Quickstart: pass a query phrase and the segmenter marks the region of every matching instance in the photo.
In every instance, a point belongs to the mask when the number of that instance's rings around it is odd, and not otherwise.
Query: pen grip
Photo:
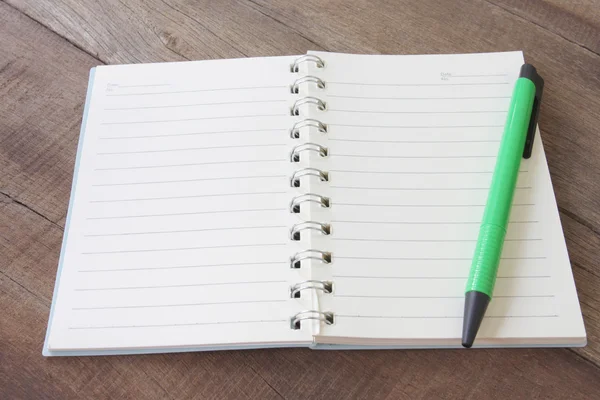
[[[483,224],[480,228],[479,235],[466,288],[466,292],[472,291],[476,291],[484,293],[491,297],[493,292],[498,268],[503,246],[506,230],[502,227],[492,224]]]

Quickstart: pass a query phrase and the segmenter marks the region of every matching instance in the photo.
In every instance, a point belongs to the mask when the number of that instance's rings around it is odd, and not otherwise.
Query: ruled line
[[[187,182],[210,181],[235,180],[236,179],[262,179],[285,178],[287,175],[264,175],[262,176],[248,176],[226,177],[203,178],[187,179],[176,180],[160,181],[138,182],[112,183],[94,184],[91,186],[96,187],[119,186],[145,185],[143,184],[159,184],[180,183]]]
[[[391,159],[448,159],[481,158],[496,158],[498,155],[458,155],[436,156],[394,156],[372,155],[363,155],[341,154],[330,154],[329,157],[343,157],[366,158]]]
[[[273,300],[257,300],[235,301],[215,302],[195,303],[167,304],[145,305],[116,306],[88,307],[75,307],[71,309],[75,311],[96,310],[134,309],[153,308],[166,308],[187,307],[200,306],[223,305],[251,304],[266,303],[280,303],[288,301],[286,300],[277,299]]]
[[[440,277],[436,276],[434,277],[428,276],[415,277],[381,276],[361,276],[339,275],[334,275],[331,276],[335,278],[358,279],[388,279],[411,280],[464,280],[469,278],[468,276],[452,277]],[[541,275],[539,276],[497,276],[496,279],[545,279],[552,277],[548,275]]]
[[[286,144],[247,144],[245,145],[230,145],[220,146],[200,147],[192,148],[194,147],[171,149],[149,150],[123,151],[119,152],[110,152],[96,153],[96,155],[120,155],[133,154],[156,153],[162,153],[173,152],[186,151],[209,150],[221,149],[242,148],[246,148],[253,147],[251,148],[264,147],[282,147]]]
[[[331,185],[330,188],[349,189],[355,189],[378,190],[395,190],[426,191],[434,191],[438,190],[443,191],[466,190],[464,191],[473,190],[487,190],[491,189],[488,187],[468,188],[469,187],[455,188],[397,188],[388,188],[366,187],[337,186]],[[514,189],[519,190],[528,190],[533,188],[530,186],[524,186],[518,187],[518,186]]]
[[[172,84],[168,83],[164,83],[166,84],[144,84],[130,85],[114,84],[114,87],[119,88],[126,88],[145,87],[155,87],[168,86],[172,86]],[[109,86],[112,86],[110,83]]]
[[[340,238],[334,237],[330,239],[333,241],[346,241],[379,242],[405,242],[409,243],[413,242],[418,243],[446,243],[477,242],[477,239],[438,239],[434,240],[428,239],[379,239],[357,238]],[[544,239],[538,238],[532,238],[530,239],[505,239],[504,242],[522,242],[541,241]]]
[[[340,223],[352,223],[375,224],[413,224],[420,225],[418,224],[429,225],[449,225],[476,224],[480,224],[482,221],[460,221],[448,222],[430,221],[432,222],[424,221],[373,221],[351,220],[331,220],[331,222]],[[537,223],[540,221],[534,220],[529,221],[509,221],[509,224],[524,224]]]
[[[233,164],[253,163],[264,162],[285,162],[285,159],[269,159],[267,160],[241,160],[225,161],[205,162],[195,163],[173,164],[161,165],[139,166],[116,167],[102,168],[95,168],[94,171],[122,170],[141,169],[163,168],[180,167],[185,167],[205,165]]]
[[[458,207],[485,207],[486,204],[436,204],[432,205],[414,204],[371,204],[349,203],[335,203],[336,206],[352,206],[375,207],[389,207],[412,208],[435,208]],[[513,207],[518,206],[535,206],[535,203],[518,203],[512,205]]]
[[[335,82],[327,81],[327,84],[349,85],[364,86],[380,86],[397,87],[410,86],[414,87],[431,86],[477,86],[500,85],[508,85],[510,82],[497,82],[475,83],[435,83],[399,83],[395,84],[383,83],[374,83],[352,82]]]
[[[282,246],[286,246],[288,243],[266,243],[262,244],[244,244],[230,245],[208,246],[189,247],[175,248],[152,248],[144,249],[122,250],[97,251],[95,252],[83,252],[79,254],[86,255],[116,254],[133,253],[145,253],[156,252],[179,251],[198,250],[203,249],[207,249],[230,248],[230,249],[248,247],[263,247]]]
[[[501,141],[500,139],[480,140],[431,140],[427,141],[409,140],[373,140],[351,139],[345,139],[329,138],[329,141],[346,142],[369,143],[432,143],[430,144],[437,143],[496,143]]]
[[[415,261],[419,260],[436,261],[471,261],[473,257],[459,258],[428,258],[426,257],[422,258],[390,257],[362,257],[344,256],[340,256],[336,255],[335,258],[338,259],[349,259],[372,260],[396,260]],[[541,256],[537,257],[501,257],[500,260],[521,260],[546,259],[546,256]]]
[[[288,114],[283,114],[279,113],[279,114],[248,115],[237,115],[227,116],[211,117],[189,118],[182,119],[160,120],[133,121],[125,121],[101,122],[100,125],[126,125],[137,124],[158,123],[181,122],[191,121],[206,120],[230,119],[253,118],[278,117],[292,117]]]
[[[109,111],[131,110],[146,109],[176,108],[185,107],[205,106],[222,105],[240,104],[257,103],[269,103],[286,102],[286,99],[277,99],[273,100],[258,100],[236,101],[222,102],[200,103],[188,104],[168,105],[146,106],[131,107],[109,108],[104,108],[104,110]]]
[[[243,90],[266,89],[278,89],[285,88],[285,86],[263,86],[259,87],[248,87],[226,88],[198,89],[190,90],[171,91],[157,92],[130,93],[120,94],[107,94],[106,97],[121,96],[127,96],[150,95],[156,95],[173,94],[188,93],[205,92],[220,91]]]
[[[119,290],[125,290],[148,289],[175,288],[188,287],[216,286],[240,285],[255,284],[285,283],[288,281],[282,280],[278,281],[250,281],[228,282],[205,283],[191,284],[165,285],[149,286],[114,287],[96,288],[77,288],[73,290],[78,291],[96,291]]]
[[[280,225],[276,226],[260,226],[238,227],[214,228],[193,229],[185,230],[158,231],[132,232],[112,233],[96,234],[87,234],[83,237],[96,237],[119,236],[148,235],[159,234],[191,233],[194,232],[217,231],[237,230],[256,229],[286,228],[286,225]]]
[[[135,85],[126,85],[116,84],[115,86],[119,88],[119,89],[123,88],[138,87],[149,87],[166,86],[170,86],[173,84],[169,83],[143,83],[145,84]]]
[[[282,129],[254,129],[250,130],[223,131],[199,132],[184,133],[174,134],[151,135],[129,136],[121,136],[103,137],[99,137],[100,140],[119,139],[133,139],[146,138],[169,137],[185,136],[202,135],[208,135],[227,134],[234,133],[257,132],[276,132],[284,130]]]
[[[387,100],[461,100],[484,99],[510,99],[510,96],[491,96],[469,97],[382,97],[360,96],[351,96],[343,95],[327,94],[328,97],[340,98],[357,99]]]
[[[67,329],[78,330],[103,329],[117,329],[140,328],[149,328],[172,327],[190,326],[213,325],[236,324],[266,323],[272,323],[289,322],[289,320],[257,320],[235,321],[206,322],[191,323],[171,324],[140,325],[126,325],[104,326],[75,327],[70,327]]]
[[[120,268],[102,269],[78,270],[77,272],[85,273],[108,272],[124,272],[131,271],[154,270],[161,270],[184,269],[204,268],[223,267],[250,266],[256,266],[279,265],[286,264],[286,262],[278,262],[259,262],[237,263],[218,264],[198,265],[183,265],[175,266],[153,267]]]
[[[411,175],[433,175],[437,174],[444,175],[450,175],[457,174],[455,175],[466,174],[491,174],[495,171],[487,170],[489,171],[375,171],[353,170],[329,170],[329,172],[357,173],[370,174],[388,174]],[[528,173],[528,170],[520,170],[519,173]]]
[[[459,75],[455,75],[451,73],[449,78],[460,78],[458,77],[465,78],[485,77],[505,77],[509,75],[505,73],[501,74],[475,74],[471,75],[469,74]]]
[[[178,216],[189,215],[214,214],[229,213],[239,212],[243,213],[248,212],[281,211],[286,211],[287,208],[283,209],[279,208],[271,208],[269,209],[249,209],[227,210],[208,211],[192,212],[171,213],[161,214],[151,214],[135,215],[113,216],[92,217],[88,217],[85,219],[92,220],[121,219],[132,218],[162,217]]]
[[[345,298],[363,298],[386,299],[463,299],[464,301],[465,296],[399,296],[394,296],[372,295],[340,295],[334,293],[332,297]],[[515,298],[554,298],[554,295],[494,295],[493,299],[504,298],[510,299]]]
[[[334,109],[328,108],[327,111],[332,112],[341,112],[362,113],[385,114],[468,114],[491,113],[507,113],[507,110],[488,110],[454,111],[386,111],[364,110],[340,109]]]
[[[347,124],[329,123],[326,125],[331,126],[351,127],[360,128],[384,128],[397,129],[401,128],[414,129],[448,129],[457,128],[461,129],[468,128],[503,128],[505,125],[477,125],[455,126],[442,126],[438,125],[428,126],[412,126],[408,125],[400,126],[393,126],[387,125],[383,126],[379,125],[365,125]]]
[[[146,198],[124,199],[100,200],[91,200],[90,203],[105,203],[118,202],[141,201],[169,200],[176,199],[194,198],[217,197],[240,196],[249,195],[255,195],[278,194],[283,194],[287,192],[282,191],[274,192],[250,192],[242,193],[208,194],[200,195],[178,196],[160,197]]]
[[[464,315],[456,316],[377,316],[355,315],[344,315],[336,314],[335,317],[338,318],[342,317],[353,318],[362,318],[385,319],[462,319]],[[505,318],[555,318],[559,316],[555,314],[550,315],[506,315],[502,316],[486,315],[483,317],[484,319]]]

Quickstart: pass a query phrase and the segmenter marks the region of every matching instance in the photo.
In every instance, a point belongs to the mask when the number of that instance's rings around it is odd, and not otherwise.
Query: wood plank
[[[318,46],[271,18],[250,8],[245,2],[227,0],[218,2],[208,0],[192,2],[184,2],[156,0],[123,2],[118,0],[94,1],[65,0],[60,2],[29,0],[8,0],[7,2],[108,64],[123,63],[175,61],[198,59],[229,58],[274,55],[301,54]]]
[[[469,351],[454,350],[356,351],[312,351],[304,349],[283,349],[278,350],[250,352],[250,356],[257,370],[285,398],[336,399],[351,398],[370,399],[374,398],[389,399],[523,399],[596,398],[599,382],[597,368],[579,358],[575,358],[565,350],[551,349],[513,349]]]
[[[60,221],[66,214],[80,123],[84,105],[88,70],[100,62],[78,50],[59,37],[49,33],[47,29],[15,11],[5,4],[0,5],[0,48],[2,56],[0,60],[0,96],[2,103],[0,110],[0,192],[31,207],[37,212],[54,222]],[[45,45],[39,44],[42,37]]]
[[[595,53],[600,55],[600,1],[596,0],[573,1],[555,0],[531,0],[527,1],[515,0],[488,0],[512,13],[535,23]]]
[[[573,271],[588,337],[588,344],[585,348],[574,349],[574,350],[600,367],[600,272],[597,266],[600,255],[600,237],[589,228],[579,223],[563,213],[561,218],[573,267]]]

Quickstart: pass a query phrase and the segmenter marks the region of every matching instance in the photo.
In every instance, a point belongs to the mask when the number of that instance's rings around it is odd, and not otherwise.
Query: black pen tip
[[[466,348],[471,348],[473,344],[489,303],[491,299],[487,294],[476,291],[470,291],[465,294],[465,300],[462,337],[462,346]]]

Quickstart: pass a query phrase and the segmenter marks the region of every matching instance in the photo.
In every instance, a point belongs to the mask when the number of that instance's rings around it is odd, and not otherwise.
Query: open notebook
[[[312,52],[299,56],[98,67],[92,70],[74,177],[72,195],[44,353],[48,355],[106,354],[288,346],[329,347],[460,347],[464,289],[514,82],[524,59],[521,52],[457,55],[391,56]],[[532,158],[523,161],[494,296],[475,346],[576,346],[585,344],[585,332],[542,144],[538,132]]]

